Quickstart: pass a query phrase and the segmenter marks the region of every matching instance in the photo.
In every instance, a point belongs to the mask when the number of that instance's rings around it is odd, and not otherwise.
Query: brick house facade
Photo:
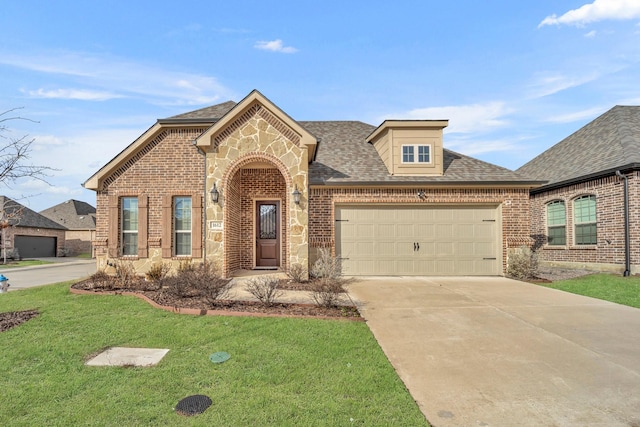
[[[97,193],[96,256],[99,270],[115,260],[130,260],[141,273],[157,262],[206,261],[218,264],[227,277],[240,270],[274,268],[287,271],[297,264],[308,270],[324,247],[351,264],[356,274],[374,274],[358,266],[377,265],[382,252],[393,246],[405,254],[393,262],[393,269],[378,274],[417,274],[421,271],[440,271],[460,275],[465,267],[476,273],[505,274],[509,254],[530,242],[529,191],[542,183],[513,172],[442,148],[442,130],[447,121],[387,121],[377,128],[360,122],[296,122],[260,93],[254,90],[239,103],[229,102],[161,120],[83,184]],[[350,229],[374,240],[361,252],[347,252]],[[363,223],[341,218],[353,207],[362,207]],[[397,223],[396,208],[417,221]],[[444,215],[445,223],[434,228],[427,218]],[[372,248],[379,248],[379,252],[364,254]],[[487,253],[473,256],[474,249]]]
[[[640,107],[616,106],[546,151],[519,169],[520,173],[549,182],[531,191],[531,233],[541,261],[544,265],[631,274],[640,274]],[[590,199],[594,209],[589,218],[576,211],[576,205],[586,198]],[[592,236],[586,240],[579,234],[585,220],[591,223]],[[553,235],[560,232],[560,240],[554,241]],[[625,215],[625,197],[628,205],[628,215]],[[558,209],[561,218],[554,218]],[[625,180],[628,190],[625,196]]]

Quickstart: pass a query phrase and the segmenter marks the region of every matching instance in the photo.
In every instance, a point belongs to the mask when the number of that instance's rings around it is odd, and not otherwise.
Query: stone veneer
[[[215,183],[220,192],[219,202],[215,205],[209,198],[206,203],[206,250],[207,258],[216,263],[223,259],[222,266],[225,275],[231,275],[235,270],[254,267],[253,243],[248,246],[247,239],[254,242],[253,229],[254,204],[256,200],[281,200],[281,242],[282,248],[281,267],[285,270],[296,264],[308,266],[308,206],[305,200],[308,184],[308,156],[307,149],[281,132],[282,122],[270,114],[261,114],[258,108],[256,113],[243,115],[227,127],[233,131],[226,132],[217,144],[207,149],[206,182],[207,192]],[[301,205],[294,205],[291,195],[295,187],[302,193]],[[223,224],[223,230],[211,229],[212,221]]]
[[[611,176],[531,195],[531,234],[535,240],[542,263],[555,266],[617,272],[625,271],[624,208],[623,181],[616,176]],[[597,244],[588,246],[574,245],[573,199],[585,195],[596,195],[597,229]],[[640,172],[636,171],[628,175],[630,204],[629,208],[630,222],[631,274],[640,274]],[[546,204],[558,200],[564,200],[566,209],[566,226],[567,246],[547,246]]]

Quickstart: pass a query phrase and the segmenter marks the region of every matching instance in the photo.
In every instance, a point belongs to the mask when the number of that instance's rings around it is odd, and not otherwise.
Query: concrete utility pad
[[[91,366],[134,366],[145,367],[157,365],[168,352],[169,349],[132,348],[118,347],[113,347],[106,350],[87,362],[86,365]]]

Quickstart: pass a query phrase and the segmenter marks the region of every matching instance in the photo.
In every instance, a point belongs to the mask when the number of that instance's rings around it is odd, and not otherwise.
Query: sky
[[[640,105],[640,0],[493,0],[305,1],[207,1],[23,0],[0,3],[0,108],[1,118],[22,117],[4,122],[3,138],[34,138],[28,162],[52,168],[45,182],[31,179],[0,183],[0,192],[38,212],[72,198],[95,205],[95,193],[80,185],[154,124],[157,120],[230,100],[240,101],[255,88],[296,120],[357,120],[377,126],[385,119],[449,119],[443,147],[514,170],[616,105]]]

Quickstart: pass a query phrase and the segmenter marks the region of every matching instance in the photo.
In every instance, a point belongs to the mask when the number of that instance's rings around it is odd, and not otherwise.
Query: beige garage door
[[[335,217],[336,241],[336,251],[343,263],[343,273],[347,275],[498,275],[502,273],[501,232],[499,212],[497,206],[397,206],[345,205],[336,207]]]

